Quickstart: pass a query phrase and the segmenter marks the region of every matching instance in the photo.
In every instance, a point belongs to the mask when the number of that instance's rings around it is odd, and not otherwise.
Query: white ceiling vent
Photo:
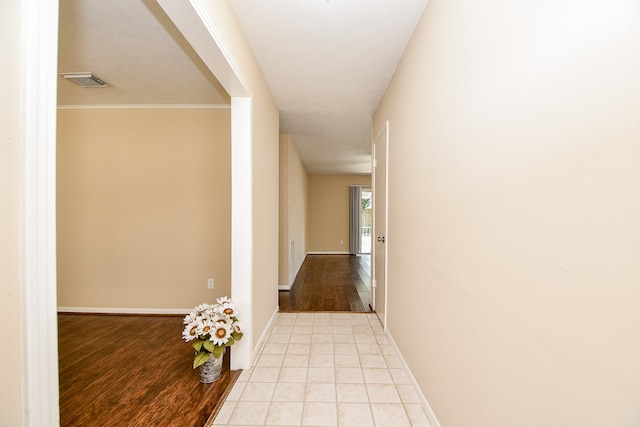
[[[75,72],[73,73],[60,73],[61,76],[72,81],[80,86],[84,88],[107,87],[108,85],[106,82],[94,75],[90,72]]]

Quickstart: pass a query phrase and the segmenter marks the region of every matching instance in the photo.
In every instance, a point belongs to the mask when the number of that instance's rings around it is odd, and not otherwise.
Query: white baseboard
[[[295,273],[291,279],[290,278],[290,283],[287,285],[279,285],[278,290],[281,291],[289,291],[291,290],[296,279],[305,260],[309,253],[306,253],[302,261],[297,267]]]
[[[277,306],[268,323],[263,330],[259,339],[253,351],[252,356],[252,366],[255,366],[257,359],[260,354],[265,343],[268,335],[277,318],[279,311],[279,306]]]
[[[194,309],[178,309],[140,308],[116,308],[94,307],[58,307],[57,312],[70,313],[103,314],[121,314],[125,315],[130,314],[144,314],[167,315],[186,315]]]
[[[431,426],[432,427],[441,427],[432,409],[413,375],[393,338],[388,330],[385,333],[391,345],[395,348],[396,352],[400,358],[402,365],[410,380],[417,394],[424,411]]]
[[[115,308],[93,307],[58,307],[58,312],[67,313],[103,314],[144,314],[167,315],[186,315],[194,309],[158,309],[136,308]],[[256,360],[266,341],[268,334],[276,320],[280,309],[277,306],[268,323],[265,327],[252,353],[252,366],[256,364]]]
[[[315,251],[311,252],[308,252],[307,255],[350,255],[350,252],[346,251]]]

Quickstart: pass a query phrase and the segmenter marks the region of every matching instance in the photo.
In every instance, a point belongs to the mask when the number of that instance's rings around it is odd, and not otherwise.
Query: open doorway
[[[371,247],[372,243],[371,239],[372,225],[372,191],[370,186],[351,185],[350,188],[350,252],[352,255],[367,254],[371,254]]]
[[[42,3],[37,11],[13,7],[14,1],[9,8],[14,16],[13,9],[20,9],[22,22],[9,32],[28,36],[9,56],[10,66],[14,69],[15,57],[20,56],[21,88],[19,97],[14,90],[8,100],[9,109],[16,105],[19,128],[24,131],[17,146],[21,151],[19,180],[21,204],[20,215],[20,251],[16,258],[21,273],[19,301],[15,309],[20,315],[20,332],[22,337],[21,360],[15,370],[19,379],[11,378],[11,383],[20,384],[23,400],[17,418],[23,416],[23,425],[58,425],[58,334],[56,316],[57,311],[56,202],[56,91],[58,24],[58,2]],[[251,260],[254,237],[246,223],[252,223],[251,201],[254,189],[245,177],[250,177],[254,162],[251,153],[252,94],[229,63],[217,64],[216,70],[225,69],[214,74],[227,77],[227,87],[232,87],[232,139],[233,183],[232,268],[235,273],[232,285],[233,297],[246,315],[243,319],[252,326],[253,303],[251,299],[253,270],[247,267],[247,259]],[[242,368],[251,366],[252,342],[251,334],[235,346],[231,362]],[[210,55],[224,56],[209,34],[200,47]],[[188,26],[205,31],[204,22]],[[173,2],[178,9],[192,6],[186,5]],[[36,307],[27,313],[23,307]],[[213,27],[212,21],[207,20],[208,28]]]
[[[372,191],[370,187],[361,187],[360,208],[360,253],[367,254],[371,254],[372,236]]]

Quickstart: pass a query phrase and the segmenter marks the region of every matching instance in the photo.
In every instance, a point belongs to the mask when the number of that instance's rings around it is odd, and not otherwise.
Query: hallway
[[[413,384],[395,347],[384,331],[375,314],[353,313],[280,313],[268,336],[254,368],[243,371],[213,423],[213,426],[356,426],[431,427]]]
[[[323,311],[370,312],[370,287],[371,279],[370,254],[352,255],[318,255],[314,254],[307,256],[296,278],[290,291],[279,291],[279,307],[281,312],[314,312]]]
[[[383,329],[377,315],[369,310],[370,255],[308,255],[302,266],[291,291],[279,291],[280,312],[269,332],[253,367],[242,372],[211,426],[304,426],[327,427],[358,426],[431,427],[411,378],[395,345]]]
[[[242,372],[212,425],[229,427],[244,426],[303,426],[326,427],[358,426],[431,427],[411,379],[395,346],[385,333],[376,315],[369,310],[370,255],[308,255],[297,276],[291,291],[279,291],[280,312],[266,339],[253,367]]]

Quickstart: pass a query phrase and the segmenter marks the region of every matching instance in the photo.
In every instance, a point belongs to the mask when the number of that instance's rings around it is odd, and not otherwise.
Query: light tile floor
[[[430,427],[418,397],[393,346],[389,342],[375,314],[353,313],[280,313],[266,340],[256,364],[252,369],[242,372],[212,426],[244,427],[249,426],[311,426],[317,427],[368,426],[400,427],[409,426]]]

